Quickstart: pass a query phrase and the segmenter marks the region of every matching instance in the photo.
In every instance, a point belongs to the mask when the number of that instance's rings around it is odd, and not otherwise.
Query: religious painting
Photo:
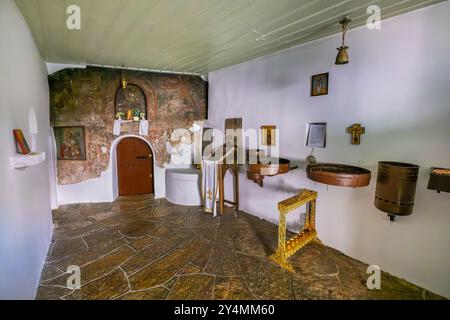
[[[261,126],[261,145],[264,146],[275,146],[276,144],[276,126],[272,125],[264,125],[266,126]]]
[[[199,99],[197,87],[200,89],[200,84],[203,86],[202,82],[188,82],[182,77],[175,76],[166,78],[162,82],[162,84],[157,94],[157,103],[158,107],[157,114],[157,120],[166,122],[176,122],[182,119],[189,120],[189,122],[202,119],[204,118],[200,111],[205,109],[204,102]]]
[[[80,126],[70,126],[66,127],[53,127],[54,131],[56,143],[57,156],[57,160],[86,160],[85,128],[86,127]]]
[[[310,123],[308,127],[308,131],[306,144],[308,147],[325,148],[326,146],[326,123]]]
[[[133,84],[129,84],[125,87],[127,88],[119,87],[116,93],[115,106],[115,114],[122,113],[120,114],[126,115],[128,114],[136,117],[143,118],[147,119],[146,97],[143,91],[139,86]]]
[[[329,73],[322,73],[324,74],[313,75],[311,79],[311,96],[314,96],[327,95],[328,93]]]

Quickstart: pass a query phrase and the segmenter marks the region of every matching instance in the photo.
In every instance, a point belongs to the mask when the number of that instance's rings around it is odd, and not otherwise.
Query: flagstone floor
[[[37,299],[435,299],[441,297],[383,272],[381,280],[382,290],[368,290],[365,284],[367,277],[367,265],[350,258],[335,250],[317,243],[309,244],[289,259],[297,272],[293,275],[270,262],[267,257],[275,250],[277,243],[277,226],[243,212],[230,212],[219,218],[215,218],[205,213],[198,207],[185,207],[171,204],[165,199],[153,200],[150,196],[123,197],[113,203],[66,205],[53,212],[55,226],[53,240],[42,274]],[[73,290],[67,288],[66,283],[71,274],[65,273],[70,265],[80,266],[81,275],[81,289]]]

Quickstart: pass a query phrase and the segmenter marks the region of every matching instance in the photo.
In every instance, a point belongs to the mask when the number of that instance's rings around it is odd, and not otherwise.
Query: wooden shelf
[[[45,152],[35,152],[37,153],[33,153],[25,155],[19,155],[19,154],[10,157],[10,165],[14,168],[25,168],[30,166],[37,165],[45,161]]]

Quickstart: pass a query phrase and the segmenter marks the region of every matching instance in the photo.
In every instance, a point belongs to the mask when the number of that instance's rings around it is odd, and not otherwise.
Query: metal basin
[[[263,181],[264,177],[269,176],[275,176],[280,174],[284,174],[290,171],[290,160],[282,158],[272,158],[269,164],[259,162],[252,164],[247,164],[247,178],[253,181],[262,187],[263,185]]]
[[[312,164],[307,166],[307,176],[310,180],[329,185],[348,187],[363,187],[369,185],[371,176],[371,172],[364,168],[342,164],[322,163],[317,164]]]

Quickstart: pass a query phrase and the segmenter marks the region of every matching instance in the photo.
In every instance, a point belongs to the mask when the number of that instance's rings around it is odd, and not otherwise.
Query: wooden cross
[[[360,139],[361,135],[365,133],[365,127],[362,127],[361,124],[357,123],[356,123],[346,129],[346,132],[352,135],[351,140],[351,144],[355,145],[359,145],[360,143]]]

